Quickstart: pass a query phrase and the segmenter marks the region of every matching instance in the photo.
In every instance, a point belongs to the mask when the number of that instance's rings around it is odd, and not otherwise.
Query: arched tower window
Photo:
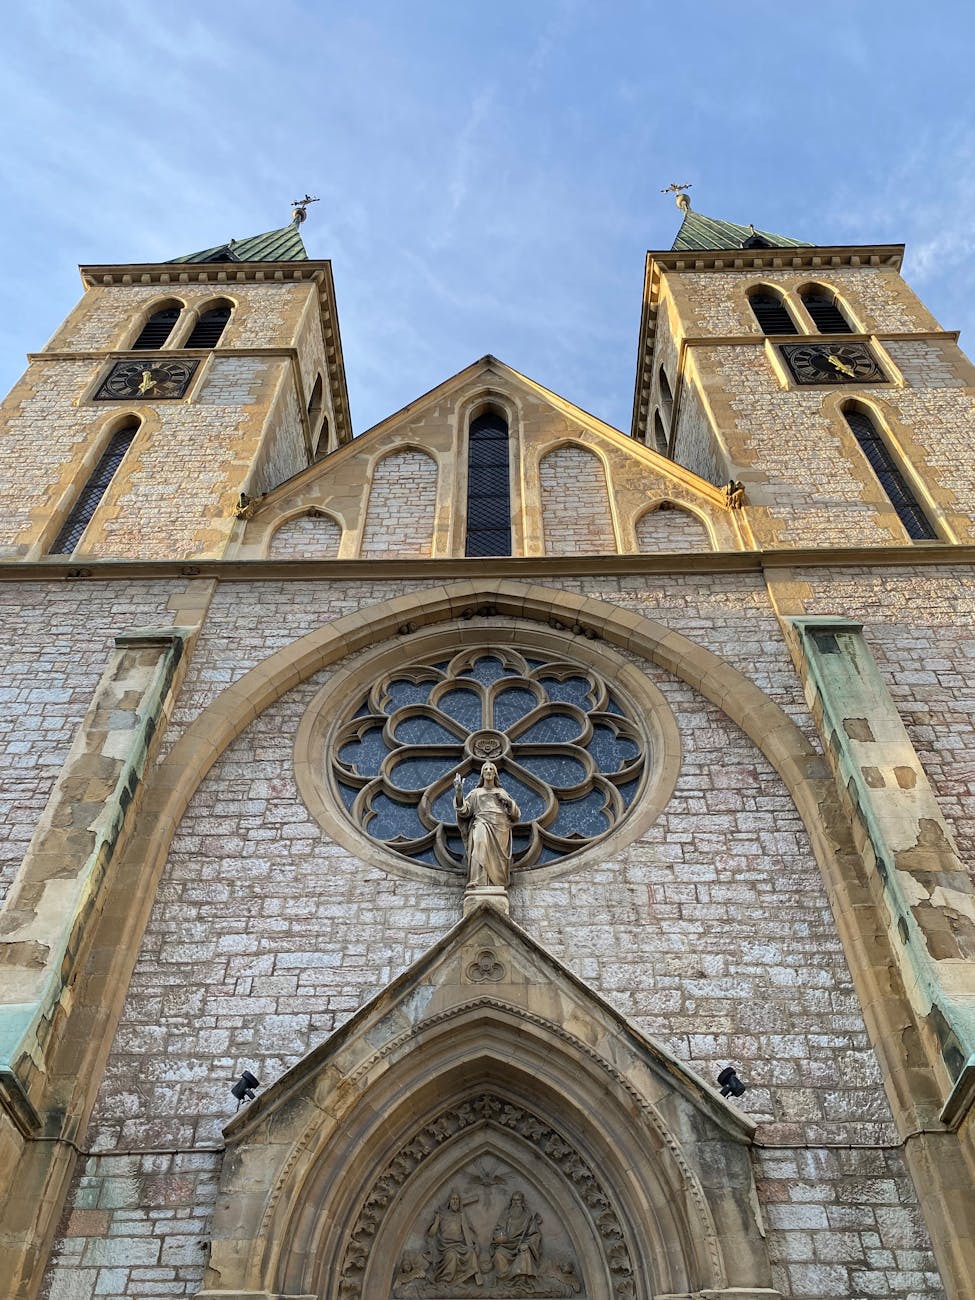
[[[855,332],[839,307],[834,293],[822,286],[814,285],[800,291],[800,298],[820,333],[830,334]]]
[[[152,350],[162,348],[169,338],[182,310],[182,306],[177,303],[170,303],[154,311],[147,320],[140,333],[131,346],[135,350]]]
[[[749,293],[748,298],[751,308],[760,327],[765,335],[795,334],[799,331],[781,296],[769,289],[762,286]]]
[[[661,417],[660,410],[658,409],[654,412],[653,432],[655,448],[661,455],[668,455],[668,435]]]
[[[71,554],[76,547],[131,444],[140,426],[140,422],[133,418],[127,422],[114,433],[93,472],[79,495],[66,520],[50,549],[50,554]]]
[[[843,413],[845,419],[891,502],[900,520],[911,538],[915,540],[937,539],[937,535],[872,419],[861,410],[846,408]]]
[[[467,524],[466,556],[506,556],[511,554],[511,511],[509,473],[508,426],[504,417],[493,412],[487,412],[471,421],[469,429]]]
[[[232,310],[230,303],[220,303],[213,306],[199,316],[184,346],[188,348],[212,348],[217,345],[230,318]]]
[[[328,449],[327,429],[327,421],[324,411],[324,387],[322,375],[318,373],[308,402],[307,413],[312,449],[316,458],[326,454]]]
[[[670,422],[672,416],[674,400],[672,390],[666,374],[662,366],[659,371],[659,385],[661,404],[668,423]]]

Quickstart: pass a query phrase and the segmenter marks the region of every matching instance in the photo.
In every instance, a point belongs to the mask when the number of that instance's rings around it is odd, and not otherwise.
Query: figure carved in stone
[[[447,1203],[437,1211],[427,1233],[434,1246],[433,1276],[436,1281],[442,1283],[460,1284],[472,1280],[479,1287],[483,1280],[480,1270],[477,1239],[467,1214],[460,1194],[454,1189],[450,1194]],[[477,1197],[469,1199],[468,1203],[475,1201]]]
[[[458,822],[466,848],[469,887],[509,886],[512,861],[512,825],[520,819],[520,810],[511,795],[499,785],[497,766],[492,762],[485,762],[481,769],[479,784],[465,798],[460,776],[454,778],[454,801]]]
[[[744,484],[740,481],[731,478],[728,483],[725,490],[726,500],[730,509],[739,509],[744,506],[745,492]]]
[[[541,1220],[539,1215],[528,1211],[523,1193],[516,1191],[511,1195],[507,1209],[495,1228],[492,1236],[491,1251],[493,1267],[497,1278],[510,1280],[535,1278],[538,1274],[541,1254]]]

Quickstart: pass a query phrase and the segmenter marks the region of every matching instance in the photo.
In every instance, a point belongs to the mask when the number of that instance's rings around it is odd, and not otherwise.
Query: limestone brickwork
[[[186,581],[156,583],[132,582],[105,584],[39,582],[0,586],[3,625],[13,633],[1,639],[0,748],[3,763],[0,872],[0,898],[4,897],[33,833],[110,652],[115,634],[132,628],[172,626]]]
[[[639,548],[642,552],[667,551],[711,551],[711,543],[705,527],[698,519],[685,510],[661,507],[647,511],[638,521],[636,531]]]
[[[603,467],[598,457],[586,448],[563,446],[546,454],[540,462],[540,478],[542,498],[542,522],[547,554],[612,553],[617,549]]]
[[[361,552],[364,557],[388,556],[430,556],[434,531],[438,473],[436,460],[420,451],[411,449],[383,456],[374,469],[365,521]]]
[[[272,536],[269,549],[269,558],[280,559],[332,558],[338,555],[341,538],[341,530],[337,523],[328,516],[317,512],[308,512],[282,525]]]
[[[0,1273],[15,1300],[406,1299],[433,1295],[421,1272],[439,1248],[429,1223],[456,1183],[488,1236],[511,1185],[544,1213],[539,1267],[587,1299],[967,1300],[975,1287],[975,1020],[975,697],[972,693],[973,368],[899,277],[899,249],[772,249],[653,254],[648,265],[631,438],[487,355],[352,441],[330,272],[325,262],[84,268],[85,295],[0,410],[0,599],[9,636],[0,655],[0,886]],[[593,667],[640,710],[645,782],[601,838],[516,871],[504,909],[465,897],[465,873],[381,844],[329,775],[333,731],[380,671],[494,644]],[[757,283],[781,290],[801,336],[816,337],[800,292],[814,284],[834,293],[889,384],[798,386],[747,305]],[[93,403],[95,385],[162,301],[180,304],[180,322],[161,352],[180,357],[197,314],[218,299],[232,304],[230,324],[180,400]],[[511,555],[466,559],[470,423],[488,411],[508,426]],[[841,414],[851,396],[876,420],[936,526],[939,541],[912,545]],[[131,413],[141,426],[73,556],[49,556],[50,546],[118,421]],[[239,1109],[229,1089],[246,1069],[258,1078],[257,1099]],[[732,1065],[747,1088],[738,1099],[719,1096],[717,1074]],[[482,1293],[504,1293],[487,1238]],[[732,477],[746,489],[733,509],[723,489]]]

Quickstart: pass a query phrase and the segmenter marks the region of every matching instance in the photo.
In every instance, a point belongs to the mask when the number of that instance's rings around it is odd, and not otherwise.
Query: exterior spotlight
[[[238,1111],[245,1100],[250,1101],[255,1099],[254,1089],[259,1087],[259,1080],[250,1072],[245,1070],[238,1081],[231,1088],[232,1095],[238,1100]]]
[[[720,1086],[722,1096],[740,1097],[746,1090],[746,1085],[740,1080],[732,1067],[726,1067],[717,1075],[717,1081]]]

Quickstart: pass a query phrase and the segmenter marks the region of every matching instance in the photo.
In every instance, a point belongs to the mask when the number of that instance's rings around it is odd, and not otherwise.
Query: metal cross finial
[[[672,183],[668,186],[660,191],[662,193],[674,193],[675,197],[675,202],[679,209],[686,212],[690,209],[690,201],[685,191],[692,187],[691,183],[683,184]]]
[[[307,219],[307,206],[311,203],[321,200],[306,193],[303,199],[293,201],[293,205],[292,220],[295,225],[299,225]]]

